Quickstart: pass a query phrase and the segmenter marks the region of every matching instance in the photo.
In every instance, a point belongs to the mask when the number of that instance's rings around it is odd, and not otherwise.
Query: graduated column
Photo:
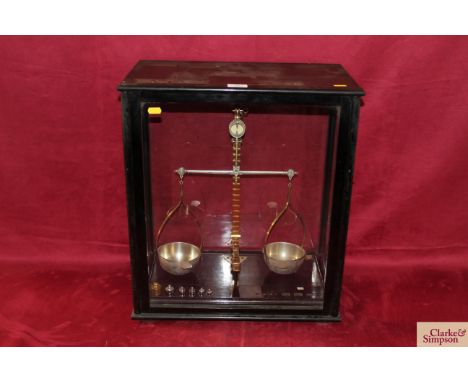
[[[242,140],[240,139],[233,139],[233,165],[234,171],[232,181],[232,195],[231,218],[231,222],[232,226],[231,231],[231,245],[232,249],[231,270],[234,272],[240,272],[240,237],[241,239],[240,230],[240,177],[236,172],[240,167],[241,152],[240,152]]]

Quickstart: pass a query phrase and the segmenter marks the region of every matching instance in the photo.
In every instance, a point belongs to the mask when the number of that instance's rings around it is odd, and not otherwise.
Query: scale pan
[[[264,246],[264,256],[266,264],[271,271],[280,274],[291,274],[297,272],[305,258],[305,250],[300,246],[292,243],[284,242],[272,242]]]
[[[161,245],[158,249],[158,253],[161,266],[167,272],[174,275],[184,275],[192,271],[199,262],[201,256],[201,252],[200,248],[192,244],[181,242],[172,242]]]

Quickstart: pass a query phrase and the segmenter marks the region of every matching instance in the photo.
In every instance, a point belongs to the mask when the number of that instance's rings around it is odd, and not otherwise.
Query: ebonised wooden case
[[[364,92],[339,64],[327,64],[139,61],[117,89],[121,92],[129,233],[133,294],[133,319],[224,319],[338,321],[355,153],[359,110]],[[176,276],[161,268],[155,237],[167,209],[177,199],[178,189],[174,171],[181,166],[187,168],[196,165],[219,170],[230,167],[223,159],[223,152],[230,158],[228,147],[231,143],[227,130],[234,109],[249,110],[244,120],[247,126],[241,155],[246,157],[245,171],[259,166],[271,170],[298,169],[297,180],[290,181],[295,191],[292,200],[303,212],[307,235],[305,260],[296,273],[285,275],[272,272],[264,261],[262,237],[267,219],[276,216],[286,196],[286,180],[249,179],[245,181],[245,210],[241,215],[242,233],[240,251],[242,259],[240,272],[232,272],[229,266],[230,248],[219,236],[229,234],[229,214],[224,203],[226,184],[209,177],[184,178],[187,196],[193,199],[189,205],[199,209],[200,234],[204,242],[200,263],[188,274]],[[148,110],[161,109],[161,115],[152,115]],[[151,286],[156,284],[161,287],[156,291]],[[207,195],[203,200],[194,195]],[[295,224],[295,217],[286,223]],[[191,296],[188,288],[196,291]],[[245,179],[240,175],[242,187]]]

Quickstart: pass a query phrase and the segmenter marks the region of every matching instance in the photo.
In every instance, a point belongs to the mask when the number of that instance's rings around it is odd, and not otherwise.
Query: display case
[[[363,91],[341,66],[335,64],[257,63],[140,61],[119,86],[122,102],[126,181],[133,291],[133,317],[141,319],[176,318],[339,321],[339,307],[349,213],[359,108]]]

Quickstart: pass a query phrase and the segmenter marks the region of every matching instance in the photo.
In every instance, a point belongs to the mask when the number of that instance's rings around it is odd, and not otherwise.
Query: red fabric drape
[[[366,36],[318,37],[118,37],[5,37],[0,37],[0,306],[0,345],[415,345],[416,321],[468,321],[468,107],[468,37],[370,37]],[[131,299],[120,108],[116,86],[138,59],[306,62],[341,63],[367,92],[361,116],[342,304],[342,324],[171,321],[146,324],[130,321]]]

